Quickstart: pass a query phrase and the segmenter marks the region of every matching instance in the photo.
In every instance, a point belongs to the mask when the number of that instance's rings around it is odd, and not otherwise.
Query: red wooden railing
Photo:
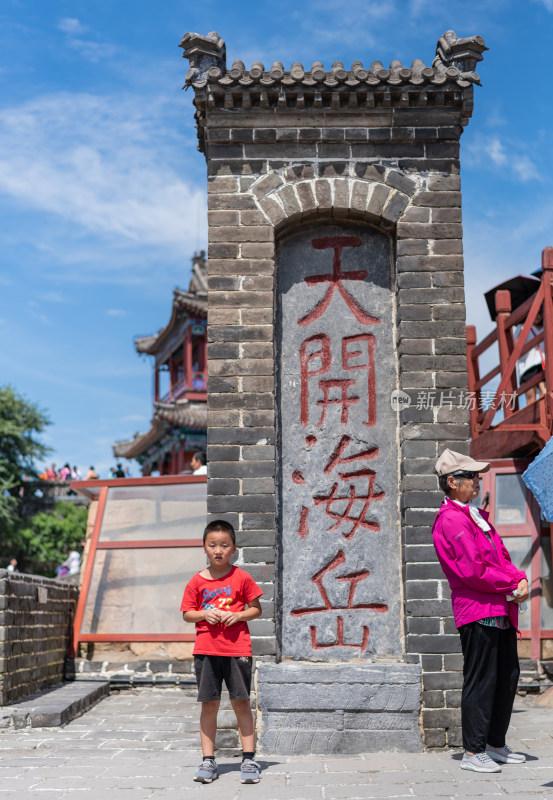
[[[542,253],[542,277],[539,290],[512,312],[510,291],[500,290],[495,294],[496,326],[478,345],[475,326],[467,326],[467,360],[469,387],[475,402],[470,406],[471,450],[473,457],[502,458],[524,449],[529,453],[540,448],[551,437],[553,429],[553,371],[547,366],[553,357],[553,247],[546,247]],[[545,369],[517,387],[516,365],[521,356],[540,345],[545,355]],[[497,342],[499,353],[499,363],[481,377],[479,358]],[[520,408],[519,396],[545,380],[546,394],[534,402]],[[492,400],[487,408],[482,408],[482,388],[498,376],[500,380]],[[543,306],[543,329],[528,340],[539,312]],[[523,328],[515,339],[513,328],[520,324]],[[496,414],[503,409],[503,419],[496,421]]]

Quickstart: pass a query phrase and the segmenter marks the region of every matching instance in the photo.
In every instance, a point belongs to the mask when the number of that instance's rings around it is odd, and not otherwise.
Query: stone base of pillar
[[[258,748],[264,755],[355,754],[380,751],[421,752],[423,748],[419,719],[421,688],[421,672],[418,664],[390,663],[358,664],[350,663],[324,665],[305,662],[288,662],[277,664],[262,663],[257,668],[257,700],[261,715],[261,729]]]

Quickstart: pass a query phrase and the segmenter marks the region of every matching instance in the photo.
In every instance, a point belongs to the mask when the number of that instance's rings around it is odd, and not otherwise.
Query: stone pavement
[[[259,785],[240,785],[238,758],[220,758],[220,779],[207,787],[193,782],[192,775],[199,762],[197,727],[198,709],[192,689],[156,688],[115,692],[82,717],[57,730],[52,728],[0,731],[0,800],[32,800],[40,797],[55,800],[176,800],[221,797],[236,800],[253,797],[269,800],[350,800],[374,798],[512,798],[553,800],[553,710],[538,706],[530,699],[517,699],[509,743],[531,755],[525,765],[504,767],[502,774],[480,775],[459,769],[460,752],[438,751],[416,754],[376,753],[353,757],[260,757],[263,779]]]

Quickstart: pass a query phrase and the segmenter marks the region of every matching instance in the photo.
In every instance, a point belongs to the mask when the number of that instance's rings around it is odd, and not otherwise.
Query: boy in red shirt
[[[241,783],[259,783],[259,764],[254,760],[255,750],[254,723],[250,705],[252,658],[251,642],[247,622],[261,616],[260,596],[264,593],[245,571],[229,563],[236,550],[234,527],[221,519],[208,524],[203,535],[204,550],[209,560],[209,566],[195,575],[186,586],[180,609],[185,621],[196,624],[196,639],[193,651],[198,692],[198,701],[202,703],[200,730],[203,761],[194,776],[194,780],[203,783],[210,783],[219,776],[214,756],[217,719],[223,679],[225,682],[237,720],[243,751]]]

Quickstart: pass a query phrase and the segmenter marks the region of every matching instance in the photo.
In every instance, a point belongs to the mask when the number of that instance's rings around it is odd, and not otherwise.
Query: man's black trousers
[[[463,746],[468,752],[477,753],[485,751],[486,744],[496,747],[503,747],[511,715],[520,671],[517,650],[516,630],[512,627],[505,629],[481,625],[477,621],[459,627],[464,662],[463,671],[464,680],[462,694],[462,724]]]

